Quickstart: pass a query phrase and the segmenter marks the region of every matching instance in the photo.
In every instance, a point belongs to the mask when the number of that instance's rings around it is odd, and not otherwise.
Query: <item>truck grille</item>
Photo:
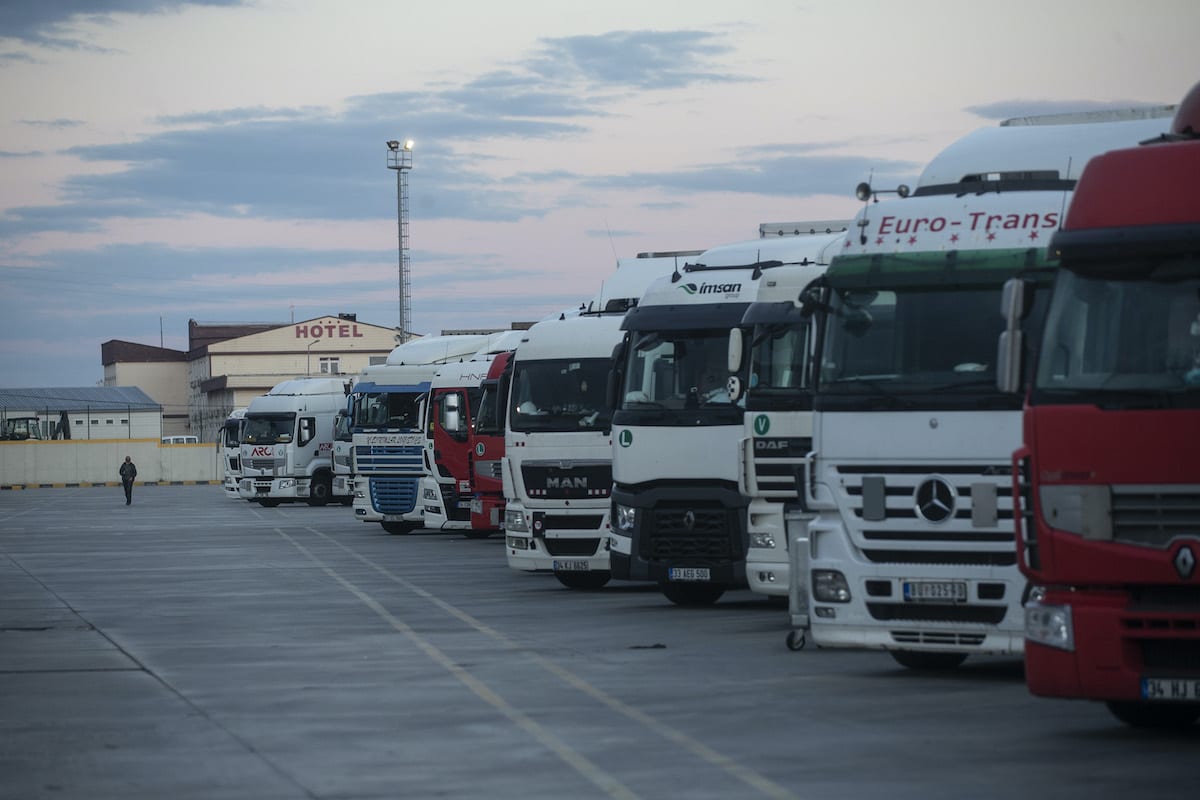
[[[277,467],[281,467],[285,463],[281,460],[279,461],[273,458],[251,458],[244,461],[245,466],[249,469],[260,471],[269,471],[273,472]]]
[[[1114,540],[1130,544],[1154,547],[1165,547],[1178,536],[1200,539],[1200,487],[1191,486],[1169,487],[1139,486],[1113,486],[1112,491],[1112,519]]]
[[[935,645],[969,647],[981,647],[987,637],[983,634],[957,633],[949,631],[928,631],[894,630],[891,632],[892,640],[899,644],[912,645]]]
[[[753,460],[755,476],[755,489],[759,497],[772,502],[794,502],[797,495],[798,477],[803,469],[805,456],[813,449],[811,437],[761,437],[753,440]]]
[[[591,499],[602,500],[611,497],[612,475],[611,462],[574,464],[565,463],[549,465],[523,463],[521,472],[527,495],[540,499]]]
[[[974,623],[996,625],[1003,621],[1007,610],[1007,606],[975,605],[957,604],[949,605],[926,603],[867,603],[868,611],[874,619],[886,621],[894,620],[915,621]]]
[[[548,538],[544,539],[545,548],[548,554],[554,556],[590,556],[596,553],[601,540],[595,537],[586,538]]]
[[[376,473],[399,472],[420,474],[422,467],[423,447],[408,445],[360,445],[355,448],[355,460],[356,468],[359,473]]]
[[[372,478],[369,482],[372,506],[376,512],[389,515],[396,514],[404,514],[412,511],[416,503],[418,481],[414,478]]]

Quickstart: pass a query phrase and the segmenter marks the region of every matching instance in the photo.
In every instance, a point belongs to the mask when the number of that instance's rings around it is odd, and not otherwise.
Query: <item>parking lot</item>
[[[113,486],[0,492],[0,798],[772,798],[1178,798],[1190,796],[1200,758],[1200,728],[1175,734],[1127,730],[1099,704],[1033,699],[1024,687],[1019,659],[977,658],[947,676],[907,672],[883,653],[786,648],[787,610],[746,592],[731,592],[712,608],[675,608],[652,587],[615,583],[594,593],[566,590],[553,577],[509,571],[499,535],[483,541],[430,531],[396,537],[354,519],[348,508],[286,505],[271,509],[227,499],[218,486],[137,486],[131,507]]]

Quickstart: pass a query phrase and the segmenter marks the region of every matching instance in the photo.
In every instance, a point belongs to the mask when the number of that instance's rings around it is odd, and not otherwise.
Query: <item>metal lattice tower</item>
[[[392,140],[387,142],[388,149],[387,166],[397,172],[397,214],[399,257],[398,297],[399,315],[396,342],[401,345],[407,341],[409,327],[411,323],[411,300],[410,277],[408,200],[408,184],[407,173],[412,167],[412,140],[400,141]]]

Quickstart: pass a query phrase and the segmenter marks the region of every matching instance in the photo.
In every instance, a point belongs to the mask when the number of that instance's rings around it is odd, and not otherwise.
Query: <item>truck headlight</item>
[[[832,570],[813,570],[811,575],[813,596],[818,602],[846,603],[851,600],[851,593],[845,577],[840,571]]]
[[[506,508],[505,510],[504,525],[505,530],[520,532],[529,532],[529,528],[528,519],[523,510]]]
[[[1025,636],[1029,641],[1070,652],[1074,652],[1074,642],[1071,609],[1070,605],[1046,605],[1032,600],[1025,607]]]
[[[281,479],[279,483],[279,489],[287,489],[292,488],[296,485],[296,481],[293,479]]]
[[[776,543],[773,534],[760,532],[750,533],[750,546],[755,548],[768,549],[775,549]]]
[[[616,529],[620,531],[630,532],[635,529],[637,514],[637,509],[633,507],[618,504],[614,504]]]
[[[1042,517],[1049,527],[1079,535],[1088,540],[1112,541],[1111,488],[1106,485],[1042,485],[1039,492]]]

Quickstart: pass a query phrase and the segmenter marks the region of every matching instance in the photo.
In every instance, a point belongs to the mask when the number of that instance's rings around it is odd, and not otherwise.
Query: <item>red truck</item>
[[[1049,247],[1058,260],[1052,291],[1034,301],[1036,279],[1010,281],[1003,294],[1008,327],[1000,347],[1000,382],[1016,388],[1023,370],[1029,378],[1023,421],[1023,444],[1012,459],[1018,565],[1031,584],[1025,611],[1025,666],[1028,688],[1037,696],[1102,700],[1123,723],[1141,727],[1185,727],[1200,719],[1200,431],[1200,147],[1200,83],[1178,107],[1169,133],[1133,148],[1108,152],[1089,161],[1077,184],[1063,225]],[[1022,343],[1017,323],[1047,301],[1041,341]],[[1026,347],[1033,358],[1027,369],[1020,363]]]
[[[509,367],[512,359],[512,352],[504,352],[496,355],[483,382],[481,399],[469,440],[471,445],[471,529],[477,536],[486,536],[502,528],[505,506],[502,475],[507,408]]]

